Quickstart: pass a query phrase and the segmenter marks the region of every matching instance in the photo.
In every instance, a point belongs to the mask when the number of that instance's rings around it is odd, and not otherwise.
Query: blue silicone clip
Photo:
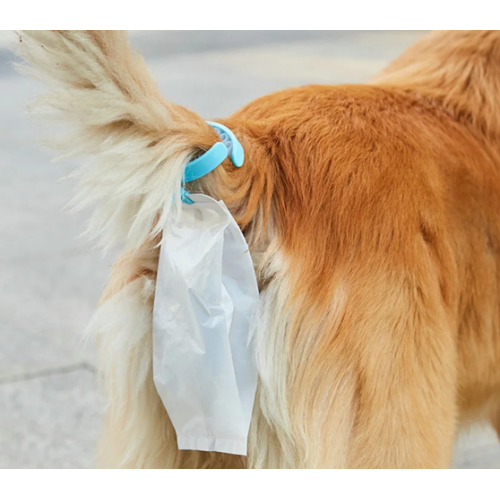
[[[244,160],[244,150],[240,143],[231,130],[223,125],[215,122],[206,122],[215,129],[221,138],[223,142],[218,142],[214,145],[200,157],[188,163],[184,172],[183,183],[190,182],[200,178],[212,171],[217,167],[229,156],[236,167],[242,167]],[[181,198],[184,203],[193,204],[193,202],[189,197],[189,193],[181,186]]]
[[[223,142],[229,150],[229,155],[235,167],[241,167],[244,162],[244,152],[243,148],[238,140],[235,136],[233,132],[227,127],[221,124],[214,122],[207,121],[208,124],[215,128],[221,138]]]
[[[200,157],[188,163],[185,169],[183,180],[183,182],[190,182],[200,178],[212,171],[226,159],[229,153],[227,146],[223,142],[219,142],[214,145]]]

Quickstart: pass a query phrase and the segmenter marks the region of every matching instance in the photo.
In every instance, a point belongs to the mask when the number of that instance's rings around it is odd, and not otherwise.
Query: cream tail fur
[[[273,280],[262,294],[259,318],[254,332],[261,379],[250,432],[248,460],[235,456],[212,453],[178,451],[174,430],[154,386],[152,374],[152,314],[160,233],[180,207],[179,188],[185,164],[217,140],[216,134],[199,116],[165,100],[151,79],[141,58],[131,52],[125,32],[81,31],[28,31],[20,33],[15,51],[30,65],[20,68],[45,82],[52,91],[39,99],[33,110],[74,129],[74,134],[52,142],[66,157],[85,154],[93,158],[79,173],[81,185],[75,205],[79,207],[91,205],[96,207],[87,232],[92,236],[100,236],[104,248],[121,243],[125,248],[124,256],[116,263],[110,282],[88,332],[98,337],[99,353],[98,367],[109,399],[100,446],[100,465],[107,467],[296,467],[304,464],[299,461],[287,408],[285,338],[286,318],[277,312],[286,310],[287,288],[280,280]],[[283,272],[283,264],[278,253],[267,252],[262,260],[259,272],[264,281]]]
[[[19,66],[24,71],[45,82],[52,91],[35,102],[34,111],[65,126],[72,125],[74,134],[52,141],[54,147],[64,153],[65,157],[82,155],[91,156],[92,160],[78,174],[81,181],[80,190],[75,201],[76,208],[91,205],[96,208],[88,228],[90,236],[100,236],[104,247],[125,241],[128,248],[138,248],[148,237],[159,233],[180,205],[179,187],[186,163],[217,136],[201,117],[164,99],[151,78],[141,57],[130,50],[126,32],[114,31],[26,31],[19,34],[19,42],[14,49],[30,66]]]

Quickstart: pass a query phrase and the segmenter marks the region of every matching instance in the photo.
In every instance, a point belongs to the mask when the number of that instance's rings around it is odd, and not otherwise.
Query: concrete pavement
[[[0,441],[0,468],[70,468],[92,467],[102,405],[96,386],[94,370],[94,346],[81,344],[81,335],[95,308],[113,257],[102,258],[89,242],[78,238],[89,213],[68,214],[63,209],[73,193],[70,181],[58,182],[75,167],[75,162],[50,163],[51,153],[38,144],[42,128],[23,112],[25,105],[42,91],[41,85],[13,71],[9,63],[13,59],[4,46],[10,35],[0,31],[0,261]],[[145,56],[165,96],[210,118],[227,115],[256,97],[283,88],[311,83],[362,83],[421,35],[417,32],[304,32],[132,32],[133,43]],[[490,430],[461,439],[455,455],[455,466],[466,468],[500,468],[500,447]]]

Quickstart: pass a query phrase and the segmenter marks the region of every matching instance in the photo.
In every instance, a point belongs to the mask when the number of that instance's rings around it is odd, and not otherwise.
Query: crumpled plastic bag
[[[254,268],[245,238],[224,203],[203,195],[190,194],[193,205],[184,204],[179,221],[164,234],[161,246],[153,316],[153,368],[155,385],[176,431],[178,448],[246,455],[248,434],[257,383],[257,375],[250,336],[250,329],[259,296]]]

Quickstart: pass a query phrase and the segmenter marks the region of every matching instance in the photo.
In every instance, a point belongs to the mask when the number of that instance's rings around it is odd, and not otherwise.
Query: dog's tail
[[[50,142],[66,156],[89,155],[93,158],[79,173],[81,187],[74,206],[97,205],[89,224],[88,233],[93,236],[101,236],[103,245],[110,246],[126,238],[128,248],[138,247],[146,239],[160,232],[169,218],[180,205],[180,187],[184,168],[187,162],[211,146],[219,138],[214,130],[198,115],[163,98],[147,70],[142,58],[130,50],[126,32],[118,31],[26,31],[18,33],[18,41],[13,50],[29,64],[19,64],[20,69],[46,82],[51,91],[39,99],[32,108],[43,116],[60,120],[64,127],[71,126],[74,133]]]

